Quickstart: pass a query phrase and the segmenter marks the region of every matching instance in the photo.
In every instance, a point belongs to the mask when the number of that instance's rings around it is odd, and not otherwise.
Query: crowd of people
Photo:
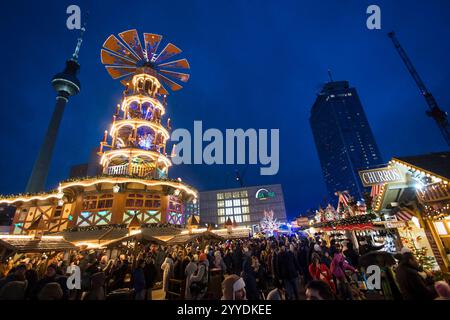
[[[173,246],[153,244],[140,244],[132,250],[125,250],[115,258],[108,257],[105,252],[93,251],[75,254],[65,260],[62,254],[51,257],[22,257],[16,261],[10,260],[0,264],[0,299],[59,300],[94,300],[119,299],[152,300],[154,290],[162,290],[166,299],[204,300],[211,299],[239,300],[356,300],[368,298],[363,287],[364,279],[364,268],[360,263],[360,252],[353,247],[352,243],[337,243],[333,240],[329,243],[319,237],[305,238],[281,236],[261,239],[252,238],[215,243],[211,242],[199,242]],[[433,282],[429,274],[422,270],[414,255],[407,250],[403,250],[394,266],[383,266],[381,290],[385,299],[406,299],[411,300],[450,299],[450,290],[448,283],[444,281]],[[80,288],[69,289],[67,284],[73,265],[78,266],[81,273]]]

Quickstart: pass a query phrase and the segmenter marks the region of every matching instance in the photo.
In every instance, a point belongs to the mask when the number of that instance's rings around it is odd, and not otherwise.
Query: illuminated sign
[[[394,168],[384,167],[386,168],[381,168],[366,170],[359,171],[359,175],[364,186],[364,187],[368,187],[376,185],[388,183],[392,183],[405,182],[405,177],[398,168]]]
[[[271,192],[266,189],[259,189],[256,193],[255,197],[260,200],[264,200],[270,198],[274,198],[275,196],[275,192]]]

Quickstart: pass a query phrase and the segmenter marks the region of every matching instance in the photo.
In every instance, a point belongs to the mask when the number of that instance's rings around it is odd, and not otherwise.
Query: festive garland
[[[101,175],[93,176],[89,176],[78,178],[71,178],[61,181],[61,183],[78,182],[95,179],[110,178],[128,178],[132,179],[149,180],[135,175],[111,175],[103,174]],[[59,192],[58,189],[53,189],[47,192],[29,193],[24,193],[5,195],[0,195],[0,199],[8,199],[22,197],[57,194]],[[162,178],[150,179],[164,182],[168,182],[181,183],[188,187],[193,189],[193,187],[177,179]]]
[[[369,223],[377,217],[376,214],[372,213],[368,213],[368,214],[352,216],[347,218],[331,221],[322,222],[311,225],[315,228],[334,228],[342,226],[355,225],[364,224]]]
[[[112,229],[126,229],[128,226],[128,224],[108,224],[110,225],[93,226],[77,227],[73,227],[66,230],[66,231],[71,232],[93,231],[107,230]],[[167,223],[144,223],[140,225],[143,228],[165,228],[172,227],[181,229],[183,227],[179,225],[175,225]]]

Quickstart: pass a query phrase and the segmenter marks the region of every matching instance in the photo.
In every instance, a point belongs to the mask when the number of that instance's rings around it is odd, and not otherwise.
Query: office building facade
[[[287,222],[283,192],[280,183],[273,185],[268,185],[247,187],[199,192],[200,206],[200,216],[201,222],[221,226],[230,218],[232,222],[236,222],[240,226],[254,227],[259,225],[264,216],[265,212],[273,211],[273,217],[279,222]]]

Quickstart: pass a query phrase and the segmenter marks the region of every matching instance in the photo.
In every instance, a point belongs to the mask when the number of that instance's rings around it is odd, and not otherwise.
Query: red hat
[[[201,253],[199,257],[199,260],[200,262],[208,260],[207,259],[207,257],[205,253]]]

